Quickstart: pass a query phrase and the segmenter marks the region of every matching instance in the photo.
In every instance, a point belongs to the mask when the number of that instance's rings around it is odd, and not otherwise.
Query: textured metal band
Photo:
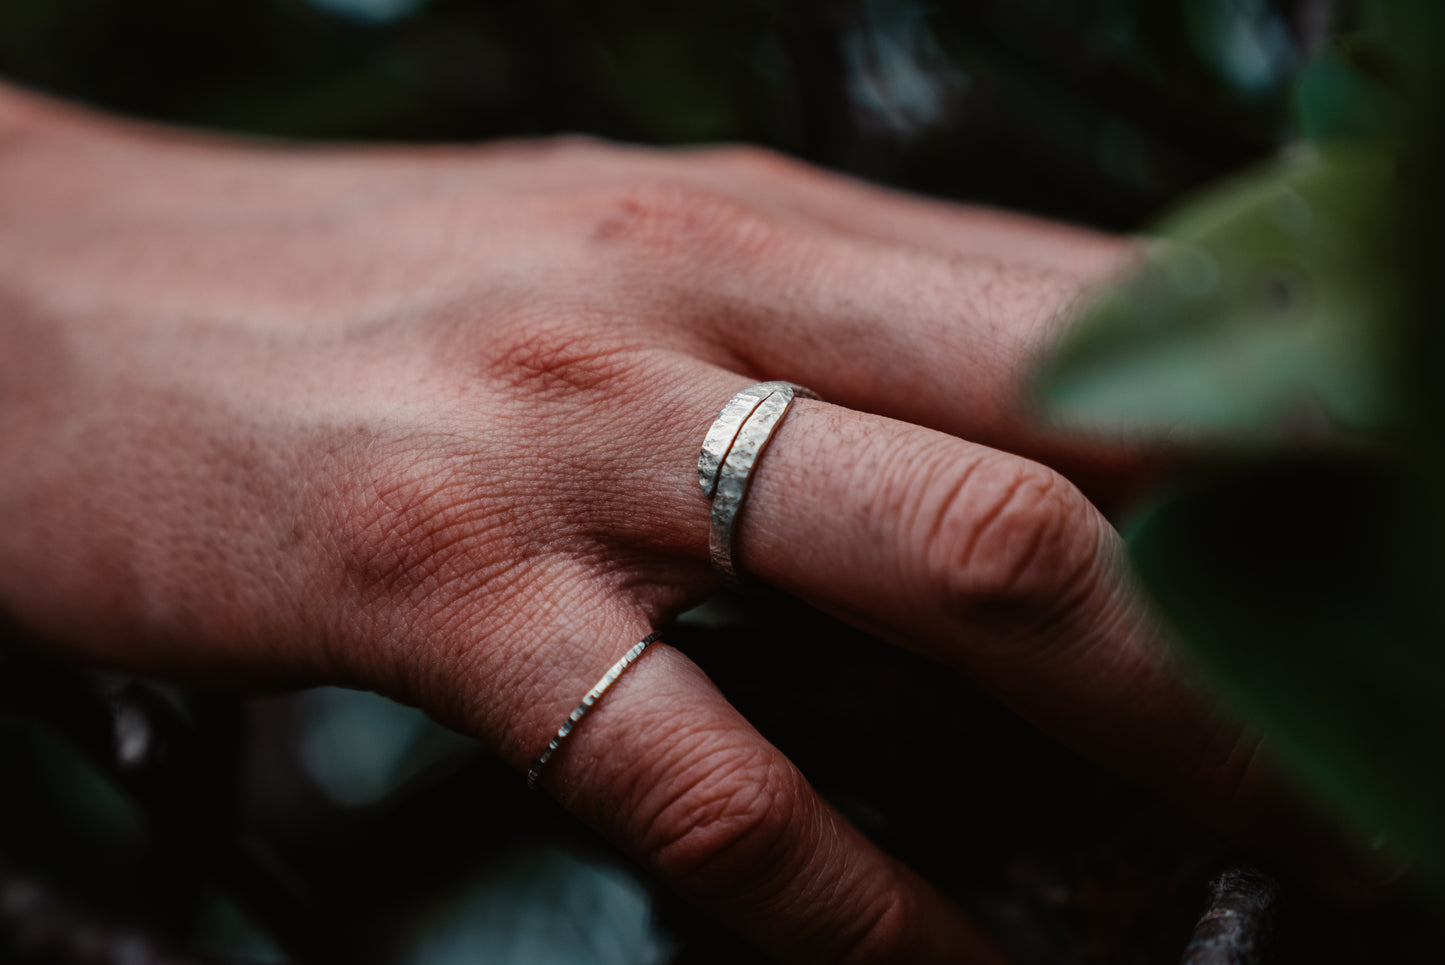
[[[755,407],[737,432],[720,466],[713,496],[710,532],[710,561],[729,584],[737,586],[740,582],[733,560],[736,546],[736,525],[748,493],[754,468],[768,445],[774,431],[786,414],[795,396],[818,398],[809,390],[785,383],[778,385]]]
[[[720,469],[741,428],[760,404],[777,390],[789,389],[796,395],[812,398],[817,398],[811,391],[801,386],[781,381],[769,381],[756,384],[735,394],[723,408],[706,435],[699,455],[698,466],[699,481],[705,496],[712,498],[715,493]]]
[[[635,645],[612,666],[572,712],[527,774],[526,781],[529,789],[534,789],[543,769],[578,723],[588,712],[606,690],[621,676],[623,672],[639,658],[648,647],[662,637],[660,630],[650,634]]]

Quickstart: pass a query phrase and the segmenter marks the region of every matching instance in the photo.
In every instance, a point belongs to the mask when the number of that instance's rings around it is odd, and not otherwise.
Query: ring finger
[[[1322,879],[1344,874],[1322,822],[1310,819],[1267,768],[1257,743],[1222,715],[1163,649],[1163,636],[1132,590],[1117,534],[1070,482],[1042,465],[928,429],[805,399],[797,399],[759,463],[737,531],[739,569],[936,661],[958,667],[1056,739],[1140,784],[1160,790],[1249,844],[1260,845]],[[646,463],[652,487],[646,517],[669,545],[701,560],[708,555],[708,514],[695,477],[696,448],[722,403],[749,380],[697,365],[690,383],[669,382],[644,433],[654,448]],[[618,465],[616,486],[644,485]]]

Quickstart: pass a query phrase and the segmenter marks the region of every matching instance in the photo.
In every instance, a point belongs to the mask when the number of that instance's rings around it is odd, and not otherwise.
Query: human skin
[[[1035,424],[1027,411],[1027,376],[1083,294],[1129,261],[1128,243],[1078,229],[896,195],[749,148],[656,152],[570,139],[473,147],[301,147],[233,141],[131,124],[0,88],[0,608],[47,650],[135,674],[243,688],[337,684],[372,689],[426,709],[525,772],[580,698],[631,644],[717,587],[708,565],[708,510],[694,473],[699,442],[725,400],[754,381],[784,378],[813,388],[825,401],[798,400],[761,461],[738,535],[742,571],[968,676],[1076,750],[1205,814],[1246,846],[1264,846],[1316,879],[1330,877],[1315,828],[1266,775],[1259,749],[1180,671],[1130,585],[1117,534],[1087,495],[1103,500],[1148,476],[1159,458],[1125,442],[1061,436]],[[988,941],[930,887],[851,828],[679,652],[659,644],[617,682],[547,767],[541,787],[664,880],[780,961],[832,963],[1002,961]]]

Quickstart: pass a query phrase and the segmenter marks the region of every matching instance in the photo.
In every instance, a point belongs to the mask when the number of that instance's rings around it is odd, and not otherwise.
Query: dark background
[[[0,0],[0,76],[64,96],[159,120],[280,138],[461,141],[574,132],[655,144],[745,140],[891,185],[1125,231],[1137,229],[1194,189],[1330,124],[1339,90],[1327,38],[1369,19],[1367,5],[1323,0],[1000,0],[945,4],[760,0],[711,3],[419,0]],[[0,650],[0,960],[142,963],[213,954],[233,961],[462,962],[747,962],[754,954],[663,893],[479,748],[380,698],[334,690],[256,700],[178,691],[51,666],[14,647]],[[941,674],[785,601],[720,601],[674,630],[669,641],[687,650],[841,810],[966,907],[1024,963],[1177,962],[1202,905],[1208,877],[1239,858],[1193,823],[1056,750],[960,680]],[[1289,884],[1279,961],[1428,961],[1421,916],[1406,907],[1344,913],[1324,909]]]
[[[577,131],[640,142],[744,141],[768,145],[819,163],[932,193],[974,199],[1124,229],[1133,228],[1190,187],[1268,153],[1292,135],[1288,109],[1297,70],[1333,25],[1352,18],[1351,3],[1232,0],[1003,0],[957,3],[732,0],[718,3],[418,0],[51,0],[42,3],[0,2],[0,68],[9,78],[120,110],[185,123],[304,138],[471,139]]]

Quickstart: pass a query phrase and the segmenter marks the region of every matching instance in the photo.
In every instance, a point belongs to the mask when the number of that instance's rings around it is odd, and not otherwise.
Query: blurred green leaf
[[[1393,157],[1386,151],[1346,147],[1300,154],[1212,191],[1162,224],[1137,273],[1099,295],[1045,366],[1039,384],[1040,398],[1048,414],[1063,423],[1158,433],[1182,430],[1190,435],[1255,441],[1290,437],[1323,421],[1363,430],[1393,424],[1400,408],[1394,380],[1399,289],[1394,239],[1398,187]]]
[[[1128,535],[1139,577],[1183,641],[1229,698],[1314,791],[1354,822],[1367,842],[1382,841],[1418,859],[1437,886],[1445,882],[1445,699],[1445,611],[1438,597],[1445,566],[1442,553],[1440,336],[1434,306],[1440,260],[1438,79],[1420,52],[1437,54],[1444,23],[1438,4],[1398,0],[1367,5],[1366,32],[1339,39],[1300,71],[1295,86],[1297,127],[1317,146],[1210,192],[1162,225],[1138,272],[1098,296],[1041,373],[1043,407],[1060,422],[1248,445],[1252,460],[1195,472],[1179,490],[1157,496]]]
[[[1348,813],[1370,840],[1380,833],[1396,848],[1416,857],[1437,876],[1445,872],[1445,700],[1445,664],[1441,612],[1423,582],[1407,578],[1417,561],[1412,535],[1421,517],[1418,492],[1407,478],[1380,462],[1295,459],[1251,463],[1198,479],[1185,490],[1156,503],[1128,533],[1131,552],[1140,578],[1214,680],[1316,792]]]
[[[1314,143],[1339,140],[1397,137],[1404,131],[1409,115],[1410,82],[1407,67],[1385,46],[1368,38],[1351,38],[1342,40],[1309,62],[1297,75],[1294,88],[1295,116],[1300,135]]]

